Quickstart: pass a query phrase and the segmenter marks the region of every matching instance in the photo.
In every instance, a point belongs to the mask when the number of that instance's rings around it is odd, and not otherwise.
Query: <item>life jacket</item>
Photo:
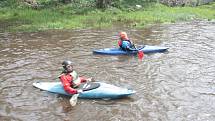
[[[130,41],[131,40],[120,40],[119,39],[118,44],[120,47],[120,48],[125,49],[127,49],[127,47],[130,47],[131,49],[132,45]]]
[[[77,87],[81,84],[81,80],[78,75],[76,71],[72,71],[72,72],[68,74],[71,75],[73,79],[72,81],[71,79],[71,84],[73,85],[71,85],[73,88]],[[62,75],[66,75],[63,71],[62,73],[59,77]]]
[[[71,80],[73,84],[73,87],[77,87],[81,84],[81,80],[78,75],[76,71],[71,72],[70,74],[73,78],[73,80]]]

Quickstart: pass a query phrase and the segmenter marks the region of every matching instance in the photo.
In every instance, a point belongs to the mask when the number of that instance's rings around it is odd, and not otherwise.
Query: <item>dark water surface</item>
[[[139,30],[137,29],[130,30],[124,29],[135,43],[142,44],[165,46],[170,48],[168,52],[152,54],[147,54],[142,61],[138,60],[137,56],[115,56],[95,55],[91,54],[93,49],[112,47],[116,47],[117,33],[121,29],[93,30],[76,30],[54,31],[31,33],[18,33],[14,34],[8,33],[0,33],[0,120],[3,121],[183,121],[215,121],[215,115],[215,49],[215,22],[191,22],[187,23],[180,23],[169,25],[154,26],[151,28]],[[74,107],[70,106],[68,97],[42,91],[33,87],[32,83],[37,81],[50,82],[59,81],[57,77],[61,71],[61,62],[66,59],[72,60],[75,64],[75,67],[79,74],[88,77],[94,77],[95,80],[100,80],[104,82],[120,86],[129,87],[135,89],[137,93],[127,98],[115,100],[93,100],[79,99],[78,104]]]

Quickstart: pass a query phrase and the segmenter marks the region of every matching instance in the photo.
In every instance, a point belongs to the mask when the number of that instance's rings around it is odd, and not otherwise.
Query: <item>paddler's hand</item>
[[[86,79],[87,82],[92,82],[93,80],[92,76],[91,78]]]
[[[76,91],[79,93],[82,93],[83,91],[84,90],[80,89]]]

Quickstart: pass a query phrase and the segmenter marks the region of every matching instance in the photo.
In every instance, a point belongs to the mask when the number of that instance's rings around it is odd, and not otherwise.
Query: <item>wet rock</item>
[[[140,5],[136,5],[137,10],[138,9],[142,8],[142,6]]]
[[[39,5],[36,0],[24,0],[24,2],[26,5],[36,9],[40,6]]]

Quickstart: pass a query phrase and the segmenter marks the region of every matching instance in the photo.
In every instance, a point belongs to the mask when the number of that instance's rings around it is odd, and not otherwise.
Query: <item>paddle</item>
[[[88,83],[89,82],[85,83],[83,87],[82,88],[82,89],[80,89],[79,89],[77,94],[75,94],[70,98],[70,102],[71,106],[75,106],[77,102],[79,94],[83,92],[84,90],[83,91],[84,87],[85,89],[88,84]]]
[[[138,57],[141,61],[143,59],[144,55],[143,51],[139,50],[138,51]]]
[[[136,46],[133,44],[133,46],[137,52],[138,51],[137,55],[138,54],[138,57],[140,60],[142,60],[144,56],[144,52],[141,50],[142,48],[139,49],[136,48]],[[143,47],[144,48],[144,47]]]
[[[77,94],[75,94],[71,97],[69,101],[70,101],[70,104],[72,107],[76,105],[79,94],[78,92]]]
[[[91,90],[99,87],[101,85],[98,83],[94,83],[93,85],[89,83],[93,81],[92,78],[90,78],[86,80],[88,81],[84,84],[82,85],[84,86],[82,86],[78,89],[78,93],[71,96],[73,97],[70,98],[70,102],[71,106],[75,106],[77,103],[78,98],[79,94],[80,94],[85,91]]]

